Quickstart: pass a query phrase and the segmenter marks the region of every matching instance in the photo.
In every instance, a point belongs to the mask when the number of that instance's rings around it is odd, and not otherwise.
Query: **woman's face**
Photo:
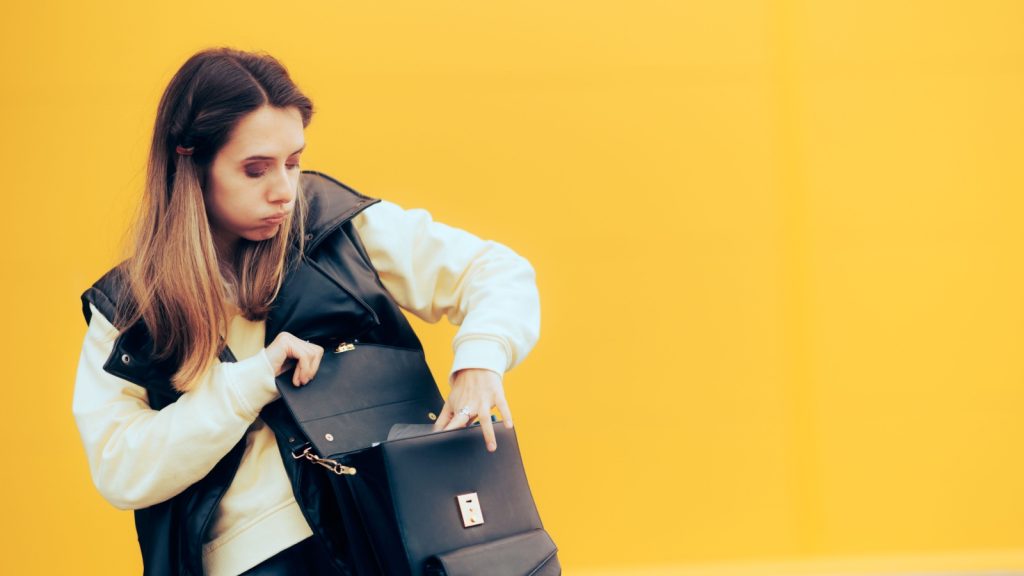
[[[256,241],[272,238],[290,221],[289,217],[295,206],[298,181],[300,176],[299,159],[305,144],[301,114],[296,107],[278,108],[266,105],[244,116],[237,124],[226,143],[215,156],[209,169],[204,197],[208,216],[216,243],[223,249],[232,249],[240,238]]]

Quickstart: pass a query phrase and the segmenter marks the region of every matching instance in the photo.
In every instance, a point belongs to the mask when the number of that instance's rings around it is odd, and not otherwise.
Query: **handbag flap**
[[[318,454],[323,457],[330,457],[366,448],[386,440],[392,425],[400,422],[430,424],[430,415],[439,413],[443,405],[443,400],[421,350],[365,343],[359,343],[343,352],[326,351],[314,379],[304,386],[296,387],[292,384],[292,370],[277,376],[276,382],[284,402]]]
[[[436,555],[428,560],[425,572],[430,576],[468,576],[484,574],[499,576],[542,576],[560,574],[560,568],[556,554],[557,547],[544,529],[538,529],[505,538]]]

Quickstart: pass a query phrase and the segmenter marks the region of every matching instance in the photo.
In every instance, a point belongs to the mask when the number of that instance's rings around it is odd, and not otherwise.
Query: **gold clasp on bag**
[[[330,470],[337,475],[356,475],[356,468],[347,466],[333,460],[319,457],[311,452],[311,446],[306,446],[304,450],[300,453],[292,453],[294,459],[299,460],[304,458],[310,461],[320,465]]]
[[[355,347],[354,344],[342,342],[337,345],[334,351],[336,353],[340,353],[349,351],[354,350]]]
[[[484,521],[477,493],[469,493],[456,496],[464,527],[467,528],[483,524]]]

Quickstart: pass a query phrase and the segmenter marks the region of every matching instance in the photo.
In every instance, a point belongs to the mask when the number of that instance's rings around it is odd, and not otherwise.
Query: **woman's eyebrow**
[[[256,156],[251,156],[244,159],[243,162],[251,160],[273,160],[274,157],[267,156],[263,156],[255,155]],[[299,149],[292,153],[288,155],[290,156],[302,152],[306,146],[305,142]]]

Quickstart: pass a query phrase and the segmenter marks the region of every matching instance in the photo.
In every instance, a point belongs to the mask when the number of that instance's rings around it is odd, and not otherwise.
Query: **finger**
[[[307,344],[304,355],[305,361],[304,384],[308,384],[312,380],[316,373],[317,367],[317,353],[315,344]]]
[[[283,363],[280,372],[276,375],[284,374],[293,369],[296,365],[294,359],[286,357]]]
[[[446,400],[441,410],[440,414],[434,424],[433,429],[435,431],[443,430],[453,417],[453,414],[449,406],[449,404]]]
[[[290,356],[287,362],[293,367],[291,368],[292,374],[292,382],[293,386],[299,386],[301,373],[301,359],[295,354],[293,350],[289,350],[288,352]]]
[[[317,374],[323,357],[324,351],[323,347],[314,344],[313,356],[312,363],[312,372],[310,376],[311,381]]]
[[[485,409],[480,412],[480,425],[485,441],[488,452],[494,452],[497,447],[495,434],[492,421],[487,413],[489,411]]]
[[[450,422],[442,429],[446,431],[458,428],[463,428],[467,426],[473,414],[467,415],[461,412],[454,415]]]
[[[308,376],[310,365],[310,359],[309,354],[300,345],[296,351],[298,365],[297,365],[293,382],[297,386],[305,384],[308,380]]]
[[[296,362],[295,367],[293,372],[292,381],[293,386],[297,387],[301,385],[301,377],[302,363],[301,358],[296,358]]]
[[[499,395],[496,401],[496,405],[502,417],[505,428],[510,429],[513,427],[512,414],[510,408],[504,395]]]
[[[302,358],[301,363],[303,369],[302,371],[301,384],[304,385],[308,383],[315,374],[313,364],[315,360],[313,351],[309,347],[307,344],[301,355]]]

